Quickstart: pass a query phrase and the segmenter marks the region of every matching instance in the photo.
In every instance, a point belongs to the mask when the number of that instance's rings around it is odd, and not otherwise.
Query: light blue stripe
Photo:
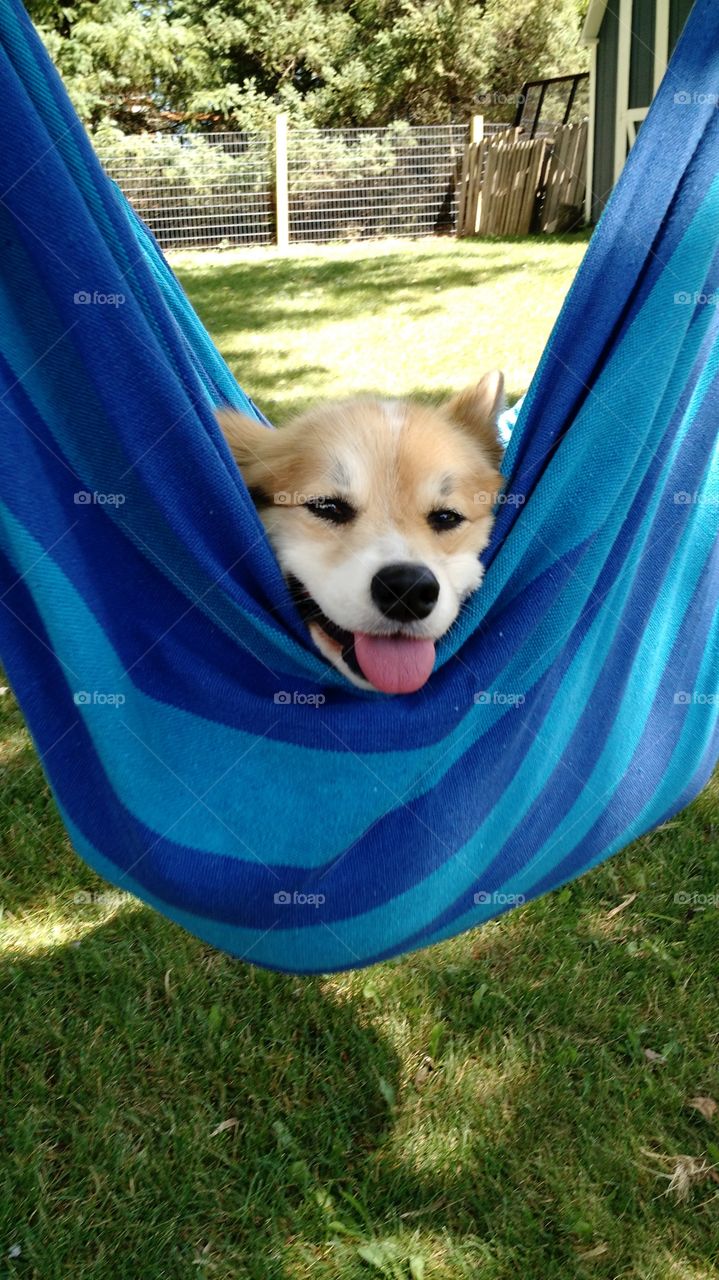
[[[604,751],[585,785],[591,800],[584,791],[561,824],[551,832],[535,856],[502,883],[499,893],[529,895],[535,885],[577,845],[604,810],[611,810],[613,796],[630,765],[651,708],[646,689],[658,689],[684,617],[687,601],[691,599],[716,537],[716,514],[719,509],[719,454],[715,457],[701,490],[704,501],[696,506],[695,519],[686,524],[672,569],[672,590],[660,592],[647,626],[645,652],[640,648]],[[585,690],[593,670],[598,678],[605,656],[598,653],[607,623],[600,613],[554,698],[554,707],[563,709],[552,725],[551,749],[542,734],[504,793],[500,803],[457,857],[473,865],[475,876],[467,876],[455,896],[480,885],[483,870],[520,823],[562,757],[584,705],[574,706],[573,690]],[[718,718],[705,707],[692,707],[661,789],[647,803],[640,818],[629,824],[613,847],[619,849],[661,818],[677,793],[677,779],[683,780],[697,768]],[[712,379],[712,364],[719,365],[719,353],[715,353],[700,382],[664,471],[666,476],[689,422]],[[606,611],[619,618],[634,576],[625,574],[607,598]],[[478,921],[476,906],[432,935],[432,943],[475,925]],[[638,565],[657,502],[670,500],[659,484],[636,539]],[[703,679],[716,682],[716,627],[709,637]],[[435,917],[447,904],[442,893],[435,889]],[[600,862],[610,850],[599,850],[590,865]],[[496,906],[488,907],[489,914],[496,914]]]

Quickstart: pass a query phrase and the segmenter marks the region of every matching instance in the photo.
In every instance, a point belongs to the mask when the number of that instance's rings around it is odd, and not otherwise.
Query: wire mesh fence
[[[277,201],[287,201],[290,241],[320,242],[445,234],[456,230],[458,179],[469,127],[463,123],[420,127],[397,123],[381,129],[290,129],[287,140],[287,190],[275,189],[275,137],[269,132],[226,132],[180,135],[138,135],[100,140],[97,149],[104,166],[165,249],[271,244],[276,239]],[[487,135],[509,126],[486,125]]]
[[[272,134],[257,132],[220,132],[212,134],[158,135],[138,135],[103,141],[97,147],[102,163],[164,248],[216,247],[273,243],[275,231]]]
[[[322,241],[439,234],[453,231],[455,223],[457,178],[467,132],[466,125],[415,127],[397,124],[383,129],[293,129],[288,140],[289,229],[291,241]]]

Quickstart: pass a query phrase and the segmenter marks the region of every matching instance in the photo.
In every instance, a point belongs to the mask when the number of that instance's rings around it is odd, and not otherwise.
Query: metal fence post
[[[276,244],[281,251],[287,250],[289,243],[288,163],[287,148],[287,132],[288,118],[287,113],[281,113],[276,116],[275,129],[275,194],[276,216]]]

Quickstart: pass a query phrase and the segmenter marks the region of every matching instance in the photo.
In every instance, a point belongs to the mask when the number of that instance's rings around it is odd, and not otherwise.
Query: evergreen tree
[[[179,128],[266,127],[274,114],[285,109],[297,123],[339,126],[386,124],[394,119],[426,124],[463,119],[479,109],[490,119],[511,119],[518,90],[525,79],[584,69],[584,54],[577,41],[585,0],[282,0],[87,0],[30,0],[29,8],[82,116],[92,126],[110,122],[125,132]]]

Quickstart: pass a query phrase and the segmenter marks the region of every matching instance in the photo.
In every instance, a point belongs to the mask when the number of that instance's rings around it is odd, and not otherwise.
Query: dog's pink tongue
[[[365,677],[377,690],[387,693],[412,693],[425,684],[433,669],[435,657],[435,645],[431,639],[415,638],[404,636],[382,636],[356,633],[354,649],[357,661]]]

